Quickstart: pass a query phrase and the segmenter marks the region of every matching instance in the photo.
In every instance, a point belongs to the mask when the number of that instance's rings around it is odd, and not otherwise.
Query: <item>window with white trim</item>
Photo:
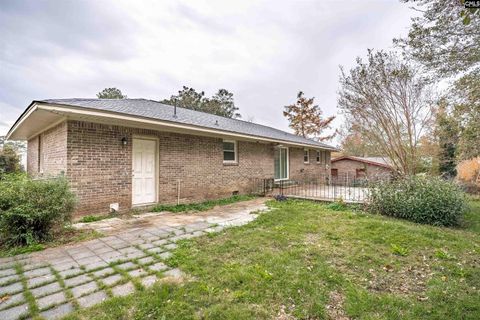
[[[317,150],[316,153],[316,162],[319,163],[321,162],[321,151]]]
[[[304,149],[304,163],[309,163],[309,149]]]
[[[237,158],[238,160],[237,153],[237,141],[231,140],[223,140],[223,162],[226,163],[237,163]]]

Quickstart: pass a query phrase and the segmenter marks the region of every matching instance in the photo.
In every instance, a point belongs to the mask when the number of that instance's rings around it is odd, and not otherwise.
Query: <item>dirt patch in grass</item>
[[[278,314],[273,318],[276,320],[295,320],[296,318],[288,311],[286,306],[282,305],[281,304]]]
[[[343,306],[345,299],[344,295],[339,292],[335,290],[335,291],[330,292],[329,297],[328,303],[326,307],[328,317],[331,319],[340,320],[348,320],[350,319],[345,313]]]

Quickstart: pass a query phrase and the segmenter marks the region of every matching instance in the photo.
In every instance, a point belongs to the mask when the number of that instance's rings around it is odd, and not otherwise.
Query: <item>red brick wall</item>
[[[289,148],[290,158],[290,179],[303,179],[317,177],[326,173],[327,173],[326,164],[330,165],[330,151],[325,151],[326,157],[324,156],[320,163],[316,163],[316,149],[309,149],[309,163],[304,163],[304,148]]]
[[[392,171],[389,169],[381,166],[377,166],[361,162],[348,159],[344,159],[342,160],[336,161],[332,163],[332,168],[338,169],[338,175],[347,175],[347,173],[349,177],[356,177],[356,169],[365,169],[366,174],[369,179],[374,179],[380,177],[385,177],[390,175]]]
[[[47,176],[56,176],[66,173],[67,165],[67,123],[63,122],[49,129],[28,141],[27,154],[27,172],[33,176],[40,174]],[[41,171],[39,171],[39,165],[40,157],[42,157],[41,162]]]
[[[39,136],[36,136],[36,137],[29,139],[27,143],[27,173],[32,176],[34,176],[38,174],[38,168],[39,156],[38,152],[39,142]]]
[[[251,178],[272,178],[274,173],[273,144],[238,141],[238,164],[223,164],[222,138],[204,137],[182,134],[77,121],[68,121],[48,130],[40,135],[44,152],[44,172],[53,175],[65,172],[78,199],[76,216],[108,212],[110,203],[120,203],[120,210],[131,209],[132,165],[132,138],[136,136],[155,137],[159,142],[158,194],[160,203],[177,203],[178,182],[180,182],[180,201],[184,203],[228,196],[237,191],[241,193],[247,192],[251,187]],[[290,178],[322,173],[326,163],[317,164],[315,150],[311,149],[310,164],[303,164],[303,148],[289,147]],[[29,173],[36,174],[38,166],[38,136],[29,141],[27,165]],[[121,141],[124,136],[128,142],[125,147]]]
[[[74,121],[69,121],[68,130],[68,160],[67,171],[72,188],[79,200],[77,215],[108,211],[110,203],[118,202],[123,210],[131,208],[132,137],[136,135],[159,138],[159,202],[164,203],[177,203],[178,182],[180,179],[180,199],[182,203],[229,196],[235,191],[246,192],[250,187],[249,178],[273,178],[273,145],[238,141],[238,164],[230,165],[223,165],[222,139],[156,131],[144,129],[130,128]],[[127,138],[128,144],[124,147],[121,142],[122,137]]]

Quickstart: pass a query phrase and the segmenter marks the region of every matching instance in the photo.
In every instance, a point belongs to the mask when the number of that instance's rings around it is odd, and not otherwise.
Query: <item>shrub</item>
[[[460,220],[467,208],[467,204],[466,199],[463,193],[454,183],[443,180],[439,178],[423,177],[410,177],[402,179],[388,182],[380,182],[372,186],[369,198],[368,210],[372,212],[404,219],[410,220],[415,222],[440,226],[454,226],[459,224]]]
[[[62,227],[65,223],[70,221],[75,204],[75,199],[73,194],[69,189],[67,181],[63,178],[59,178],[46,180],[34,180],[30,179],[24,175],[6,175],[0,182],[0,236],[1,242],[7,245],[29,245],[47,239],[55,228]]]
[[[0,148],[0,176],[5,174],[18,172],[21,170],[20,159],[15,149],[15,148],[8,144],[7,144],[2,148]]]

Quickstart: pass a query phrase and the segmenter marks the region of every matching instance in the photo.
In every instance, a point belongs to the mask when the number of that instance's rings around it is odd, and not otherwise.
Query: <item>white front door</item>
[[[151,203],[156,202],[156,140],[133,139],[132,164],[133,169],[132,178],[132,204],[134,205]]]

